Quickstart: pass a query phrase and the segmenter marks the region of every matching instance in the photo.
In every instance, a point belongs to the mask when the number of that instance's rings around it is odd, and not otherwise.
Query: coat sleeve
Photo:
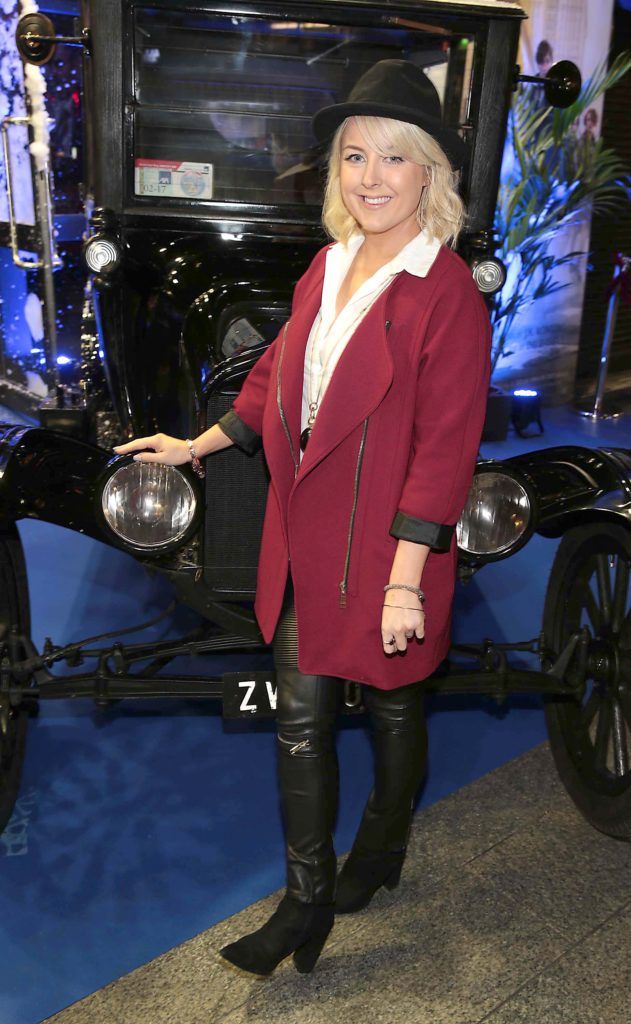
[[[489,382],[491,333],[488,313],[473,281],[467,277],[439,298],[430,319],[419,362],[411,457],[390,532],[394,537],[428,545],[439,550],[448,549],[471,484],[485,417]]]
[[[248,374],[230,410],[218,420],[219,427],[235,444],[249,454],[254,454],[262,445],[262,426],[263,414],[271,371],[277,346],[284,331],[284,326],[280,333],[259,358]]]

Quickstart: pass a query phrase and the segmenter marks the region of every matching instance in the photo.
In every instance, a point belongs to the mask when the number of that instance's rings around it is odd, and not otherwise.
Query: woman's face
[[[344,204],[360,226],[365,235],[388,235],[392,239],[399,236],[404,240],[418,233],[419,225],[416,216],[423,188],[428,182],[428,175],[425,167],[394,154],[385,156],[370,147],[352,118],[344,129],[341,142],[340,188]]]

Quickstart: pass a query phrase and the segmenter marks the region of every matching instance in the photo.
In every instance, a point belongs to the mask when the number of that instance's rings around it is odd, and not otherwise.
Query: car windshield
[[[445,122],[457,127],[468,120],[474,45],[472,36],[453,32],[449,26],[390,17],[387,26],[355,26],[274,19],[270,17],[178,12],[144,6],[135,8],[134,188],[137,197],[160,197],[167,202],[192,199],[263,204],[320,204],[323,160],[312,135],[311,118],[321,107],[344,100],[359,77],[376,62],[385,58],[407,59],[425,70],[435,84],[441,98]]]

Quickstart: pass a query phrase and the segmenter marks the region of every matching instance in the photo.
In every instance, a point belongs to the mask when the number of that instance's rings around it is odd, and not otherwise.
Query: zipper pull
[[[347,605],[347,583],[343,580],[339,583],[340,593],[339,606],[343,608]]]
[[[309,747],[310,743],[310,740],[303,740],[290,748],[289,753],[291,755],[295,755],[301,750]]]
[[[389,320],[388,319],[385,323],[385,327],[386,333],[388,333],[392,324],[393,323]]]

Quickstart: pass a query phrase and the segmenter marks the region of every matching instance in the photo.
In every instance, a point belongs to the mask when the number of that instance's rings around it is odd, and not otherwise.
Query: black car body
[[[228,713],[240,713],[238,672],[219,680],[156,676],[174,654],[258,646],[262,641],[251,609],[267,479],[263,453],[250,457],[233,448],[212,457],[203,485],[187,468],[150,467],[112,456],[111,444],[157,431],[192,437],[228,410],[245,377],[287,317],[293,287],[324,240],[319,218],[324,157],[311,134],[310,118],[318,108],[342,99],[365,69],[385,56],[413,60],[433,77],[442,97],[445,123],[458,128],[469,147],[460,185],[470,214],[459,248],[482,289],[496,290],[502,271],[493,261],[493,218],[523,10],[516,3],[436,0],[377,2],[255,3],[84,0],[76,38],[85,48],[87,265],[92,272],[86,300],[80,373],[72,389],[60,388],[42,408],[40,428],[0,425],[0,566],[6,585],[1,611],[5,632],[0,704],[1,802],[5,822],[15,797],[26,717],[39,698],[92,695],[99,701],[141,693],[223,697]],[[431,685],[457,691],[473,687],[501,698],[511,689],[545,691],[552,744],[563,781],[581,809],[596,826],[617,835],[631,835],[631,772],[628,751],[631,626],[626,612],[631,554],[631,451],[564,446],[494,462],[481,460],[458,532],[462,578],[522,547],[534,532],[563,538],[548,589],[542,635],[531,642],[461,648]],[[191,642],[101,647],[93,672],[51,677],[48,665],[79,656],[81,645],[36,652],[28,638],[26,581],[15,521],[26,516],[46,519],[122,548],[171,578],[178,599],[199,611],[209,625],[208,635]],[[542,659],[539,673],[510,667],[508,649],[534,650]],[[269,674],[255,673],[260,713],[274,713],[265,696]],[[360,695],[347,685],[347,705],[359,708]],[[457,657],[474,658],[476,669],[465,671]],[[141,676],[133,666],[149,662]]]

